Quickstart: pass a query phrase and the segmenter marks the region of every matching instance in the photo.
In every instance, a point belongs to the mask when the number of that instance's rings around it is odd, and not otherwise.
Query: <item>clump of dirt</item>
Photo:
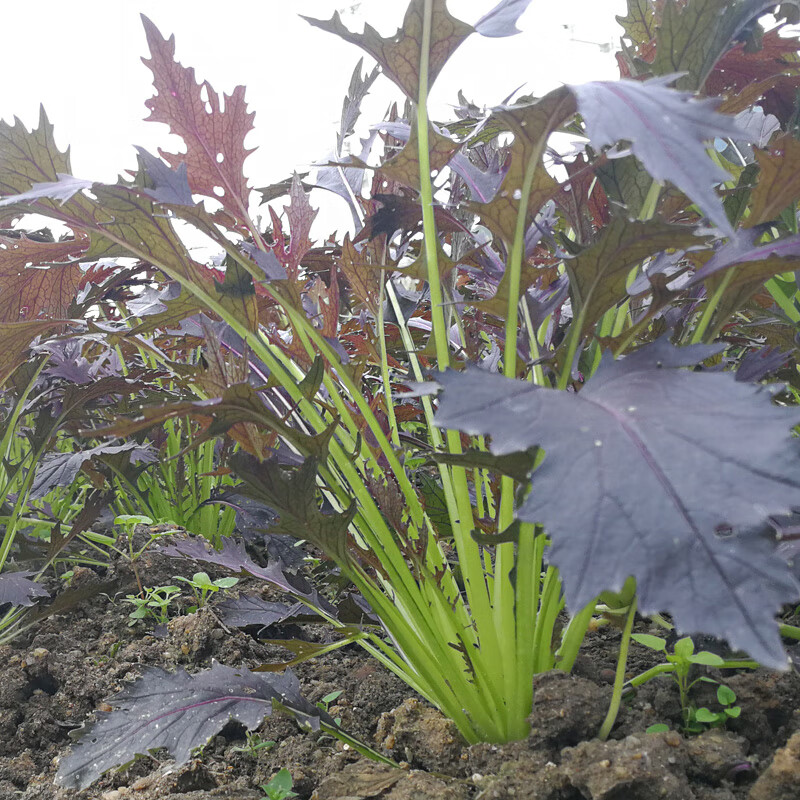
[[[341,689],[329,711],[350,734],[401,763],[401,770],[372,762],[325,733],[305,733],[289,716],[270,715],[248,741],[243,726],[231,722],[186,764],[178,766],[161,750],[103,777],[85,791],[62,790],[53,783],[59,757],[69,752],[71,731],[81,726],[97,710],[110,710],[105,701],[148,666],[195,671],[210,667],[213,659],[230,666],[254,667],[289,659],[287,650],[225,626],[211,608],[172,618],[166,626],[128,625],[131,608],[120,600],[137,586],[129,565],[123,560],[106,570],[75,569],[74,588],[103,590],[41,623],[9,645],[0,647],[0,799],[34,800],[261,800],[263,786],[283,767],[290,771],[301,800],[428,800],[776,800],[797,800],[800,783],[800,676],[795,672],[707,673],[734,689],[742,714],[725,728],[686,738],[679,733],[680,711],[677,689],[669,676],[653,680],[627,699],[609,742],[594,738],[607,712],[619,633],[605,628],[591,634],[573,675],[552,671],[536,677],[534,710],[528,739],[501,746],[486,743],[466,747],[452,723],[353,644],[295,667],[304,695],[313,703]],[[148,552],[137,565],[145,586],[171,583],[173,574],[191,574],[193,564]],[[658,653],[635,647],[630,666],[632,676],[658,662]],[[236,589],[280,600],[256,580],[243,579]],[[327,641],[336,636],[327,628],[302,626],[306,638]],[[656,722],[668,723],[674,730],[647,734],[644,729]]]

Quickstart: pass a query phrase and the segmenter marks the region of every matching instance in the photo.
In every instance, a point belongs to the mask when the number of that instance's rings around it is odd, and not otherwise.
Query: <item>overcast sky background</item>
[[[6,78],[0,97],[0,117],[8,121],[18,115],[29,129],[37,124],[39,103],[44,104],[61,148],[71,145],[73,174],[84,179],[108,181],[135,165],[134,144],[154,152],[175,147],[164,125],[142,121],[148,113],[143,103],[153,94],[151,72],[140,60],[149,53],[139,15],[144,12],[166,37],[175,33],[177,59],[185,66],[194,66],[199,81],[206,79],[218,93],[229,93],[238,83],[246,86],[249,109],[256,112],[255,128],[246,145],[259,147],[245,165],[252,186],[265,186],[324,157],[331,150],[350,76],[363,51],[303,21],[298,13],[327,19],[338,9],[347,27],[360,32],[367,20],[383,35],[392,35],[402,20],[406,3],[383,0],[168,0],[40,0],[28,6],[10,4],[3,7],[4,39],[0,62]],[[456,102],[459,88],[477,105],[495,105],[523,83],[526,91],[541,94],[559,85],[618,77],[612,53],[622,31],[613,17],[625,13],[625,0],[533,0],[518,24],[524,32],[512,38],[491,40],[473,34],[455,53],[436,82],[430,103],[434,119],[451,119],[447,104]],[[379,123],[390,101],[402,96],[388,79],[378,78],[359,124]],[[450,13],[474,24],[498,0],[448,0]]]

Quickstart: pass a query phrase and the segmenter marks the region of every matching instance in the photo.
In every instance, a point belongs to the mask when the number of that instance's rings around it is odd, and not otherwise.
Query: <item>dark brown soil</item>
[[[276,743],[273,748],[243,753],[244,728],[232,722],[196,758],[178,768],[162,750],[98,781],[82,792],[59,789],[52,783],[58,760],[70,747],[68,735],[145,666],[156,665],[173,671],[180,664],[190,672],[209,667],[213,658],[226,665],[250,667],[287,659],[287,651],[221,625],[211,609],[172,619],[164,633],[155,636],[151,626],[128,627],[129,607],[118,600],[136,586],[124,562],[101,574],[89,569],[76,569],[73,586],[107,585],[105,594],[97,594],[66,613],[48,618],[0,652],[0,800],[207,800],[261,800],[263,785],[282,767],[291,772],[298,797],[319,800],[428,800],[798,800],[800,796],[800,676],[797,672],[709,673],[735,690],[742,715],[723,728],[688,737],[680,735],[680,710],[675,683],[665,675],[645,685],[623,705],[611,739],[605,743],[594,738],[606,713],[616,661],[617,632],[606,628],[591,634],[572,676],[553,671],[537,677],[529,739],[511,744],[464,746],[452,724],[353,644],[296,667],[305,696],[314,703],[333,691],[343,690],[330,711],[348,732],[401,763],[400,770],[369,761],[330,736],[302,732],[291,718],[275,714],[265,720],[257,734]],[[147,553],[138,564],[145,586],[163,585],[180,572],[191,574],[191,564]],[[658,656],[636,645],[628,667],[632,676],[658,662]],[[697,703],[715,708],[714,685],[702,683]],[[243,580],[238,589],[278,599],[256,581]],[[302,635],[325,639],[331,632],[306,625]],[[668,722],[672,731],[646,734],[648,725]]]

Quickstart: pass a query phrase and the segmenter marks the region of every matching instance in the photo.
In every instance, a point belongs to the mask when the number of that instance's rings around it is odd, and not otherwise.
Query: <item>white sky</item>
[[[72,0],[36,0],[3,6],[4,43],[0,54],[0,67],[6,77],[0,96],[0,117],[10,122],[16,114],[30,128],[37,124],[39,103],[43,104],[54,127],[59,147],[71,146],[73,174],[91,180],[113,181],[121,171],[135,166],[134,144],[154,152],[175,147],[164,125],[144,122],[144,101],[153,95],[151,72],[140,61],[149,52],[138,14],[148,15],[164,36],[176,35],[176,57],[185,66],[194,66],[198,80],[207,79],[218,93],[229,92],[238,84],[246,85],[249,108],[256,112],[255,130],[246,143],[259,148],[245,164],[252,185],[256,187],[277,181],[325,156],[332,148],[349,79],[362,50],[308,24],[298,14],[328,19],[338,9],[348,27],[360,31],[366,19],[384,35],[395,33],[407,3],[386,0]],[[459,49],[438,78],[430,103],[434,119],[453,118],[446,110],[460,88],[477,105],[496,105],[522,83],[528,92],[540,94],[561,84],[618,77],[612,53],[621,31],[613,16],[625,13],[625,0],[533,0],[518,24],[524,33],[511,38],[493,40],[473,35]],[[402,96],[383,76],[375,84],[359,124],[378,123],[391,100]],[[496,0],[448,0],[450,12],[471,24],[496,4]]]

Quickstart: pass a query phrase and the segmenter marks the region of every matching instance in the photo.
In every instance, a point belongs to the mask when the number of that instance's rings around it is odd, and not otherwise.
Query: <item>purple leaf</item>
[[[187,162],[180,163],[177,169],[173,170],[160,159],[155,157],[141,147],[135,147],[140,156],[146,173],[154,185],[154,189],[144,189],[145,193],[160,203],[195,207],[188,180]]]
[[[502,0],[497,5],[483,16],[475,25],[475,31],[486,37],[497,38],[511,36],[521,32],[516,26],[517,21],[527,8],[532,0]]]
[[[793,354],[792,350],[783,352],[775,347],[768,347],[751,351],[743,358],[735,374],[736,381],[757,382],[784,366]]]
[[[94,182],[79,179],[67,174],[57,173],[58,181],[50,182],[34,183],[29,191],[3,198],[0,202],[0,207],[6,206],[25,201],[32,201],[40,199],[58,200],[62,205],[83,189],[90,189]]]
[[[626,80],[611,82],[593,82],[571,88],[577,99],[579,112],[583,116],[592,146],[598,149],[623,141],[630,142],[630,150],[643,164],[652,177],[658,181],[668,180],[684,192],[717,227],[730,236],[733,231],[714,186],[731,177],[707,155],[706,141],[719,137],[751,141],[751,135],[732,118],[715,112],[718,99],[696,99],[692,93],[667,88],[678,75],[666,75],[641,82]]]
[[[498,153],[493,154],[493,161],[488,170],[484,172],[471,162],[467,156],[457,152],[453,157],[448,166],[462,178],[469,189],[471,194],[471,200],[483,203],[489,203],[494,198],[508,171],[508,165],[500,166]]]
[[[760,234],[756,228],[738,229],[728,242],[720,248],[704,266],[693,275],[688,285],[693,285],[704,280],[709,276],[728,267],[739,264],[764,260],[772,256],[787,258],[800,256],[800,235],[790,236],[762,245],[754,245],[755,240]],[[777,269],[774,272],[788,271],[793,268],[788,262],[785,270]]]
[[[234,669],[214,662],[211,668],[191,676],[180,668],[174,675],[155,667],[145,670],[142,677],[109,700],[116,709],[109,713],[99,712],[97,722],[77,731],[78,742],[67,756],[61,759],[56,779],[58,785],[68,788],[82,789],[90,785],[104,772],[157,748],[166,748],[179,766],[188,761],[192,750],[207,743],[230,720],[237,720],[249,730],[255,730],[272,711],[274,700],[288,709],[302,722],[317,731],[322,723],[336,725],[330,717],[300,695],[298,678],[289,670],[281,674],[253,673],[245,668]]]
[[[747,141],[751,142],[760,148],[765,148],[768,144],[770,139],[775,132],[780,130],[780,122],[773,114],[765,114],[760,105],[745,110],[736,115],[735,119],[742,129],[747,132]]]
[[[137,295],[126,300],[125,306],[130,315],[141,318],[152,315],[161,314],[168,310],[167,301],[174,300],[180,296],[181,290],[180,285],[176,282],[167,283],[165,288],[161,289],[150,287],[146,287]]]
[[[800,589],[769,539],[759,533],[769,513],[783,513],[800,503],[800,452],[790,433],[800,411],[773,406],[766,388],[736,381],[730,373],[682,371],[676,367],[693,365],[721,348],[711,346],[673,347],[665,337],[617,362],[605,354],[597,371],[578,394],[542,388],[472,369],[463,374],[448,372],[436,378],[445,389],[435,423],[474,434],[492,435],[491,452],[500,455],[539,445],[547,452],[544,462],[533,474],[533,490],[518,510],[520,520],[541,523],[553,540],[549,559],[561,570],[568,607],[575,613],[604,590],[620,590],[629,575],[635,576],[642,613],[668,611],[681,631],[707,633],[729,641],[765,665],[784,669],[787,663],[773,617],[782,604],[800,597]]]
[[[8,572],[0,574],[0,605],[9,603],[14,606],[30,606],[35,604],[31,598],[38,597],[49,597],[48,593],[42,585],[30,580],[30,576],[36,573],[29,571],[18,571],[16,572]]]
[[[241,244],[241,248],[254,260],[264,273],[267,280],[285,280],[287,277],[287,272],[278,259],[272,250],[264,251],[260,250],[253,244],[245,242]]]
[[[363,64],[363,57],[357,64],[352,75],[348,91],[343,103],[340,127],[337,133],[337,155],[341,153],[344,140],[354,132],[355,124],[361,113],[361,103],[367,95],[372,85],[380,73],[380,69],[377,65],[362,77],[361,72]]]
[[[35,476],[31,489],[31,497],[35,499],[43,497],[56,486],[67,486],[71,484],[84,464],[96,456],[111,455],[123,452],[130,452],[130,463],[152,463],[158,459],[150,448],[140,445],[135,440],[118,445],[110,445],[102,444],[90,449],[73,453],[48,453],[37,467]]]
[[[245,572],[269,583],[289,594],[303,599],[315,607],[324,610],[326,614],[334,611],[334,607],[307,584],[303,578],[288,573],[285,566],[279,561],[270,561],[265,569],[257,565],[246,552],[244,542],[223,538],[223,549],[219,552],[215,551],[204,538],[198,537],[174,542],[176,543],[158,548],[161,552],[170,557],[185,558],[219,565],[237,573]]]
[[[236,598],[228,598],[216,605],[215,610],[221,617],[224,623],[232,627],[243,628],[254,626],[259,626],[258,636],[260,637],[265,629],[269,627],[297,617],[309,617],[309,609],[301,603],[296,603],[292,605],[267,601],[257,597],[247,596]]]

